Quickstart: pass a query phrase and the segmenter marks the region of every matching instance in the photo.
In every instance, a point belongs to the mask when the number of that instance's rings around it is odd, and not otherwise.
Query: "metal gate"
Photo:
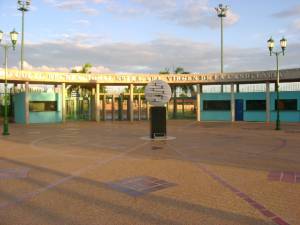
[[[91,98],[89,97],[71,97],[66,99],[66,119],[69,120],[92,120],[92,115]]]

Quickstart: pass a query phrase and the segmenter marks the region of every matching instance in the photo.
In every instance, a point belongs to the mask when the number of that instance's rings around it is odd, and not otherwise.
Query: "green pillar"
[[[121,121],[122,121],[123,117],[122,115],[123,113],[123,99],[121,95],[118,97],[118,120]]]

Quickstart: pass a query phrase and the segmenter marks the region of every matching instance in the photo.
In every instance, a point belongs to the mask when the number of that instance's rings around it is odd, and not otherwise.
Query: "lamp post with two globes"
[[[7,43],[3,43],[1,46],[4,48],[5,56],[5,64],[4,62],[5,68],[5,84],[4,103],[4,116],[3,131],[2,135],[9,135],[8,126],[8,99],[7,92],[8,94],[7,87],[7,76],[8,58],[8,49],[12,47],[14,51],[17,42],[18,34],[14,29],[10,34],[11,44]],[[0,44],[4,38],[4,34],[1,30],[0,33]]]
[[[268,46],[270,54],[270,56],[275,55],[276,57],[276,69],[277,73],[276,90],[277,100],[276,104],[277,110],[276,129],[276,130],[280,130],[280,108],[279,87],[280,80],[279,67],[279,56],[281,53],[284,57],[285,53],[285,50],[287,46],[287,40],[284,38],[283,37],[280,41],[281,51],[273,51],[274,47],[274,41],[271,36],[271,38],[266,42],[268,42]]]

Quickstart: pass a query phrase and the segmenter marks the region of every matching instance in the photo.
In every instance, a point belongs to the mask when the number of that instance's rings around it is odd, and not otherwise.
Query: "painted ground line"
[[[236,195],[241,198],[245,201],[252,207],[259,211],[261,214],[270,219],[274,222],[279,225],[291,225],[283,219],[282,218],[266,208],[265,206],[259,203],[252,198],[250,196],[236,188],[230,184],[225,180],[219,176],[209,170],[203,165],[202,164],[197,166],[208,175],[223,186],[227,188]]]
[[[84,168],[78,170],[74,172],[70,175],[60,179],[44,187],[38,189],[32,192],[31,192],[24,194],[9,202],[4,202],[0,203],[0,210],[3,209],[14,206],[19,203],[21,203],[27,200],[29,200],[38,195],[51,189],[55,188],[55,187],[75,178],[81,175],[89,170],[96,168],[96,167],[104,165],[113,161],[117,159],[119,159],[128,154],[149,143],[147,142],[143,142],[142,144],[138,145],[135,146],[127,151],[126,151],[106,160],[99,160],[93,164],[91,164],[88,166]]]
[[[291,225],[282,218],[274,213],[268,209],[263,205],[256,201],[248,195],[245,193],[236,188],[227,182],[227,181],[211,171],[205,166],[204,165],[199,163],[193,159],[185,155],[169,144],[168,145],[168,146],[184,158],[190,161],[194,164],[206,174],[219,183],[224,187],[228,189],[233,193],[242,199],[246,202],[253,208],[257,210],[264,216],[271,220],[278,225]]]

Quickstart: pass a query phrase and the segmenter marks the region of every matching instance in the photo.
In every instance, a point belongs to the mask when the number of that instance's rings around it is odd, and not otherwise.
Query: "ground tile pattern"
[[[285,172],[271,171],[268,175],[268,179],[271,181],[277,181],[291,183],[300,183],[300,173],[294,172]]]
[[[9,179],[14,179],[25,178],[29,175],[28,174],[29,169],[27,168],[9,168],[5,169],[0,169],[0,180]]]
[[[141,196],[149,193],[168,188],[176,185],[176,184],[168,182],[168,181],[158,179],[154,177],[146,176],[140,176],[136,177],[133,177],[124,179],[119,181],[113,182],[108,183],[108,186],[115,190],[129,195],[135,197]]]
[[[68,122],[61,124],[10,125],[11,136],[0,136],[0,168],[2,179],[0,179],[0,225],[120,225],[200,225],[300,225],[300,187],[299,183],[290,183],[285,180],[297,181],[300,168],[299,134],[294,131],[300,131],[300,124],[282,124],[282,131],[275,131],[275,123],[244,123],[201,122],[177,120],[170,120],[168,124],[168,134],[177,139],[153,141],[141,138],[149,135],[149,121],[132,122],[120,121],[95,123],[91,122]],[[276,174],[275,181],[269,181],[268,176],[270,171],[284,171],[293,171],[298,173],[283,173],[281,183]],[[21,171],[25,168],[29,169],[27,178],[23,179]],[[123,189],[125,193],[116,190]]]

